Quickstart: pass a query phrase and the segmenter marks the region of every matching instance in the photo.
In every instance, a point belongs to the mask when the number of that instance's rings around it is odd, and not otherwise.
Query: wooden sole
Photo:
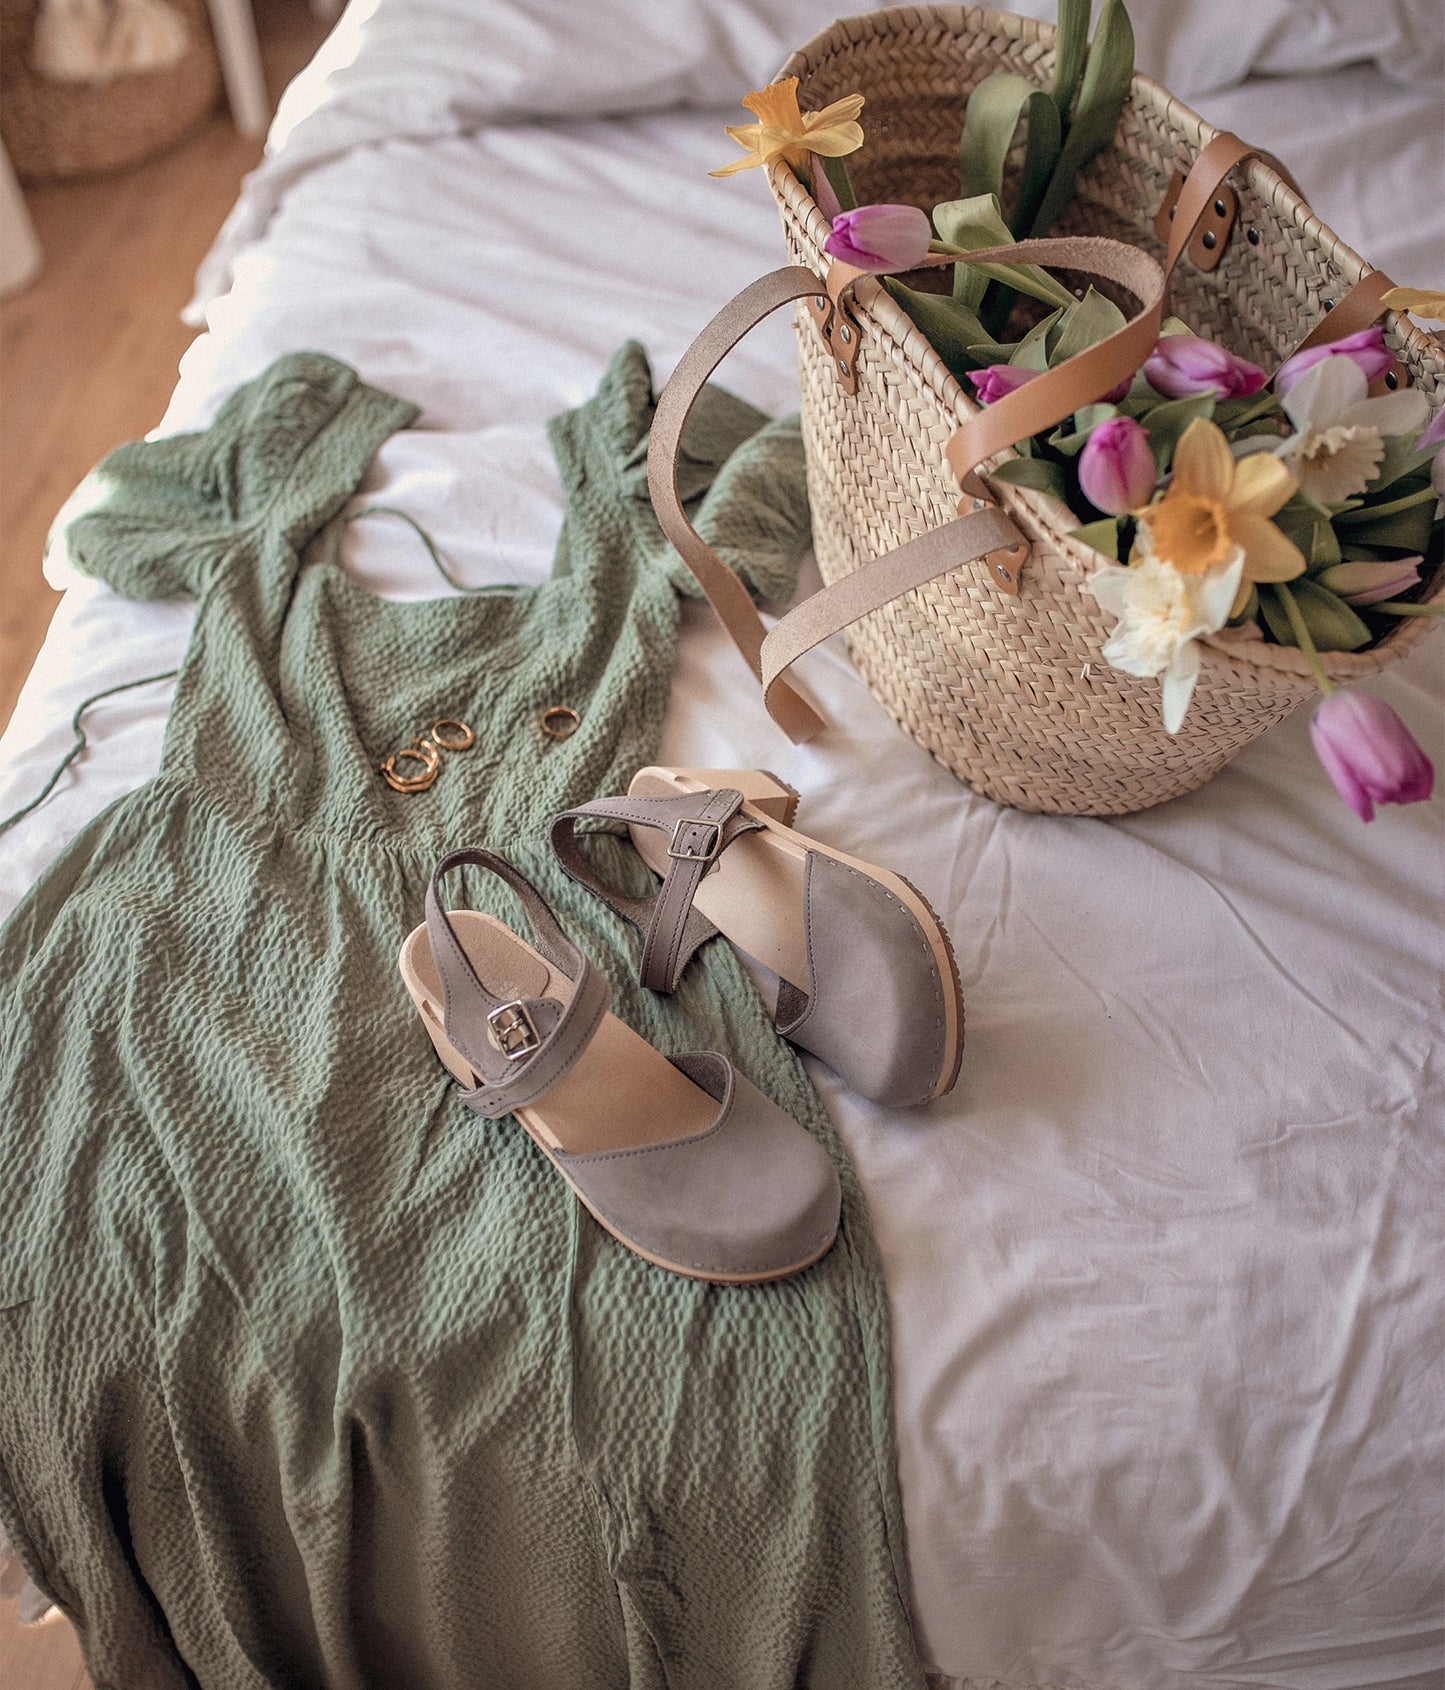
[[[765,771],[673,769],[653,766],[640,770],[630,785],[630,796],[660,797],[730,786],[744,792],[744,811],[763,821],[763,829],[739,836],[704,877],[694,900],[698,909],[740,950],[806,994],[812,987],[804,920],[807,853],[816,851],[877,881],[912,913],[929,944],[945,990],[944,1061],[930,1101],[951,1091],[961,1067],[964,1041],[964,1003],[956,959],[947,931],[923,895],[901,876],[834,849],[795,831],[791,826],[798,802],[796,791]],[[655,828],[629,828],[634,847],[658,876],[665,875],[669,865],[667,836]]]
[[[590,1202],[555,1153],[582,1154],[680,1141],[709,1130],[717,1117],[718,1103],[615,1015],[608,1011],[578,1063],[538,1103],[515,1111],[515,1117],[600,1226],[633,1253],[663,1270],[710,1283],[751,1284],[786,1277],[811,1265],[831,1248],[835,1234],[805,1259],[765,1273],[733,1274],[705,1271],[661,1257],[619,1232]],[[481,911],[450,911],[451,924],[475,971],[496,991],[570,1002],[574,984],[503,923]],[[469,1091],[484,1081],[445,1035],[442,985],[433,959],[427,927],[423,923],[406,938],[398,962],[402,979],[443,1066]]]

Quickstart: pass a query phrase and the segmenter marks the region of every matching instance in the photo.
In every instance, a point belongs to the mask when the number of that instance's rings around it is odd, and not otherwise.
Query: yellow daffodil
[[[1296,491],[1296,480],[1278,458],[1266,452],[1236,460],[1222,431],[1208,419],[1198,418],[1186,429],[1175,452],[1171,485],[1157,502],[1136,512],[1147,539],[1147,553],[1187,574],[1204,574],[1225,563],[1237,549],[1242,556],[1242,575],[1231,614],[1238,615],[1254,582],[1288,581],[1303,572],[1307,563],[1302,553],[1270,519]]]
[[[820,111],[802,113],[797,100],[798,77],[789,77],[763,90],[751,93],[742,102],[760,121],[753,124],[726,128],[726,133],[747,150],[745,156],[709,173],[715,177],[731,176],[743,170],[782,161],[796,167],[806,165],[809,153],[839,158],[855,151],[863,144],[863,132],[856,120],[864,102],[864,96],[854,94],[834,102]]]
[[[1397,312],[1409,312],[1428,320],[1445,321],[1445,291],[1395,287],[1391,289],[1382,296],[1382,303],[1388,308]]]

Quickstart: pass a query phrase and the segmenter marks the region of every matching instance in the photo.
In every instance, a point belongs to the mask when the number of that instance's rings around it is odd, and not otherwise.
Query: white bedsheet
[[[833,647],[805,667],[835,727],[811,747],[792,748],[767,721],[732,649],[700,606],[689,605],[663,761],[774,768],[804,792],[803,828],[918,883],[953,930],[968,1000],[969,1052],[954,1096],[912,1115],[869,1107],[814,1070],[860,1168],[881,1243],[893,1307],[900,1462],[920,1644],[949,1682],[1014,1690],[1426,1689],[1441,1666],[1442,1418],[1439,1202],[1445,1155],[1441,798],[1359,825],[1314,765],[1302,716],[1271,733],[1198,794],[1116,823],[1021,816],[972,795],[900,735]],[[319,347],[424,408],[420,425],[383,446],[363,493],[411,513],[468,581],[536,579],[548,569],[562,506],[544,421],[588,394],[621,339],[641,338],[661,379],[717,305],[783,256],[763,181],[707,182],[704,171],[729,156],[720,114],[694,113],[382,143],[348,153],[296,181],[187,356],[165,430],[202,425],[229,391],[286,349]],[[1402,283],[1439,284],[1444,220],[1438,115],[1428,96],[1355,68],[1324,79],[1255,84],[1206,102],[1207,114],[1286,156],[1324,217]],[[70,713],[90,691],[176,665],[192,622],[188,604],[137,605],[73,576],[58,542],[47,568],[68,593],[0,751],[0,816],[31,797],[68,746]],[[0,839],[0,916],[89,816],[156,770],[170,687],[164,683],[99,704],[87,720],[91,747],[44,806]],[[364,518],[350,528],[348,564],[377,591],[427,597],[438,583],[414,536],[392,519]],[[780,320],[754,335],[723,372],[727,384],[777,411],[795,403],[791,332]],[[1379,683],[1445,769],[1439,639]]]

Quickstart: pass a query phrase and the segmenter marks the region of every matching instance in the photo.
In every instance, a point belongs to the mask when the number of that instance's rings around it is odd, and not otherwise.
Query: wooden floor
[[[86,471],[113,446],[144,433],[159,420],[174,385],[178,360],[194,333],[178,321],[198,263],[235,199],[242,176],[261,159],[261,142],[238,137],[223,109],[176,148],[148,164],[108,178],[28,189],[27,201],[45,257],[45,270],[28,289],[0,303],[0,731],[7,722],[58,600],[40,573],[45,537],[54,514]],[[7,1583],[0,1587],[0,1685],[5,1690],[90,1690],[74,1630],[58,1614],[33,1627],[18,1624],[16,1596]],[[254,0],[273,97],[308,59],[327,33],[302,0]]]
[[[174,385],[179,358],[194,334],[177,317],[189,296],[196,267],[234,200],[242,177],[261,157],[261,141],[238,136],[223,108],[181,144],[147,164],[113,176],[28,189],[26,197],[45,258],[45,268],[32,286],[0,303],[0,732],[7,722],[57,601],[40,572],[46,532],[59,507],[85,473],[112,447],[144,433],[158,422]],[[302,67],[327,33],[302,0],[254,0],[272,95]]]

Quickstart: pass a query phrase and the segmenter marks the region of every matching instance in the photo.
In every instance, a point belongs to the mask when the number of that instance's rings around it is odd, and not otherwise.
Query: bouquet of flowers
[[[1364,650],[1402,616],[1440,616],[1442,607],[1417,602],[1420,585],[1440,567],[1445,510],[1445,409],[1432,419],[1425,395],[1405,386],[1391,392],[1393,357],[1378,326],[1295,354],[1273,376],[1173,318],[1134,377],[1046,434],[1023,440],[992,476],[1057,498],[1074,514],[1076,537],[1111,559],[1086,584],[1116,626],[1100,655],[1123,673],[1160,679],[1162,724],[1172,735],[1183,724],[1198,673],[1200,636],[1298,646],[1325,694],[1312,722],[1313,743],[1341,794],[1367,822],[1376,803],[1422,800],[1432,791],[1433,769],[1395,711],[1373,696],[1333,687],[1318,653]],[[1105,0],[1092,44],[1088,40],[1089,0],[1060,0],[1054,79],[1047,90],[1010,71],[987,76],[970,95],[960,147],[961,195],[926,212],[909,204],[857,204],[845,160],[865,144],[859,94],[803,114],[794,78],[747,97],[757,122],[727,131],[746,151],[715,176],[783,160],[805,181],[833,228],[826,252],[880,277],[952,371],[987,405],[1123,327],[1124,313],[1092,286],[1080,299],[1036,265],[967,262],[967,253],[1048,233],[1072,197],[1078,170],[1112,138],[1133,76],[1133,35],[1122,0]],[[958,257],[951,296],[914,289],[900,279],[934,253]],[[1386,306],[1445,319],[1445,294],[1396,288]]]

